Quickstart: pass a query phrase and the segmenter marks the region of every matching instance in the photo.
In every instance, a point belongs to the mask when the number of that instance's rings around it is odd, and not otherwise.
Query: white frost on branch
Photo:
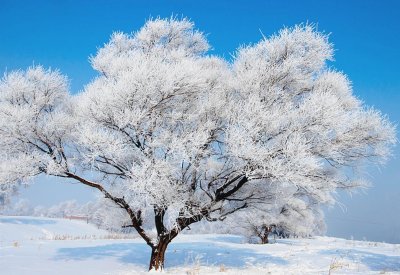
[[[309,205],[333,202],[332,194],[339,188],[355,188],[363,185],[359,176],[353,173],[351,168],[362,166],[368,161],[378,164],[389,156],[391,147],[396,142],[394,126],[378,111],[366,106],[352,94],[351,83],[344,74],[327,67],[327,61],[333,59],[333,49],[326,36],[307,25],[284,29],[274,36],[238,50],[232,62],[208,54],[209,45],[205,36],[187,19],[178,20],[171,18],[150,20],[137,32],[131,34],[115,33],[90,61],[99,74],[79,95],[70,96],[66,78],[57,72],[37,67],[4,75],[0,85],[0,147],[3,155],[0,160],[0,181],[2,185],[25,181],[41,173],[70,178],[101,191],[104,196],[127,213],[133,226],[151,247],[167,236],[169,241],[190,224],[202,219],[221,220],[239,210],[262,209],[267,215],[286,205],[292,213],[285,219],[301,219],[294,213],[307,211]],[[147,221],[157,227],[157,240],[148,236],[144,229]],[[311,225],[311,219],[304,219]]]

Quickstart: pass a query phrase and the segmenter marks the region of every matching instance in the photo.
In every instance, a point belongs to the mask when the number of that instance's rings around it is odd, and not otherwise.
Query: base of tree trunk
[[[264,234],[261,238],[261,243],[264,244],[268,244],[269,243],[268,236],[270,234]]]
[[[165,254],[169,241],[164,240],[160,240],[157,246],[153,248],[152,249],[151,257],[150,259],[149,270],[153,270],[160,271],[164,269]]]

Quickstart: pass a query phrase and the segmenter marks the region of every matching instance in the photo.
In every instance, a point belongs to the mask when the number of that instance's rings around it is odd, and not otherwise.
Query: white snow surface
[[[361,241],[347,240],[329,237],[318,237],[307,239],[283,239],[267,245],[247,244],[240,236],[215,234],[181,234],[169,245],[166,256],[166,268],[163,274],[329,274],[400,274],[400,245]],[[0,273],[5,275],[36,274],[75,274],[119,274],[123,275],[140,274],[148,274],[147,269],[151,249],[139,238],[127,239],[104,239],[110,234],[84,222],[71,220],[30,217],[0,216]]]

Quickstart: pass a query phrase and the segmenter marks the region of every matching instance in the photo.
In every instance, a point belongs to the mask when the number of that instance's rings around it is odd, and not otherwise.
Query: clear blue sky
[[[216,1],[202,0],[118,1],[60,0],[36,1],[0,0],[0,71],[25,68],[33,64],[41,64],[47,67],[58,68],[71,79],[71,88],[74,93],[79,92],[95,75],[88,62],[88,57],[96,53],[96,49],[105,43],[113,31],[131,32],[138,29],[149,17],[183,15],[192,19],[198,28],[208,34],[209,40],[213,47],[212,53],[230,58],[230,54],[240,45],[257,42],[261,37],[260,31],[267,36],[277,31],[282,27],[304,22],[316,23],[320,31],[331,33],[330,39],[336,47],[335,61],[331,65],[347,74],[353,83],[355,94],[367,104],[378,108],[397,124],[400,120],[400,1],[374,1],[370,0],[336,1],[256,1],[248,0],[244,1],[224,0]],[[327,211],[328,234],[338,236],[372,240],[381,240],[400,243],[400,149],[396,148],[394,159],[381,169],[368,169],[369,177],[374,186],[364,194],[357,194],[351,199],[345,195],[340,195],[339,199],[347,206],[347,213],[338,208]],[[87,194],[87,190],[76,185],[71,187],[64,183],[55,183],[53,179],[48,179],[22,192],[22,196],[29,198],[35,203],[50,204],[60,200],[76,197],[83,199]],[[67,187],[62,194],[57,194],[59,186]],[[39,195],[43,190],[48,192],[46,196]]]

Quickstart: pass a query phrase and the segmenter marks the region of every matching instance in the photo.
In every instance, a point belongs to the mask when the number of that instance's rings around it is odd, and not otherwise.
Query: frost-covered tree
[[[340,187],[355,187],[362,184],[349,168],[360,165],[366,160],[377,162],[386,159],[395,140],[394,127],[378,111],[365,107],[352,94],[350,82],[343,74],[327,68],[326,61],[332,59],[332,47],[325,36],[304,25],[283,31],[254,45],[239,49],[232,63],[208,54],[209,45],[204,35],[195,29],[191,21],[171,19],[147,21],[142,29],[132,34],[114,33],[109,41],[91,60],[93,68],[100,73],[79,95],[68,95],[67,80],[57,72],[38,67],[6,74],[0,83],[0,147],[3,154],[0,165],[0,183],[5,184],[26,182],[40,173],[72,179],[102,192],[105,197],[126,212],[133,227],[151,248],[150,269],[163,269],[166,247],[183,229],[200,220],[222,220],[230,214],[256,205],[271,204],[270,189],[284,184],[308,194],[324,189],[322,200],[329,200],[331,192]],[[146,229],[146,222],[155,225],[156,235]]]
[[[34,214],[34,213],[27,200],[22,199],[18,200],[18,201],[5,204],[1,209],[0,207],[0,215],[4,215],[21,216],[30,216]]]
[[[294,185],[281,183],[279,186],[271,186],[269,189],[269,203],[255,204],[246,211],[240,211],[229,217],[226,223],[232,233],[239,234],[246,236],[250,242],[260,243],[264,244],[269,242],[268,238],[272,233],[280,237],[285,236],[300,236],[305,237],[324,233],[325,225],[323,219],[323,213],[321,209],[322,203],[328,204],[329,202],[333,203],[333,201],[323,201],[323,197],[329,197],[329,194],[323,194],[320,192],[328,192],[316,187],[314,193],[305,193]]]
[[[289,203],[280,209],[280,217],[279,221],[275,226],[275,233],[279,236],[289,236],[306,237],[314,235],[320,235],[325,233],[326,227],[324,220],[324,215],[320,205],[310,204],[304,201],[300,200],[295,200],[295,203]]]
[[[0,184],[0,210],[7,206],[10,200],[10,198],[11,196],[16,194],[17,192],[18,187],[16,185]]]

